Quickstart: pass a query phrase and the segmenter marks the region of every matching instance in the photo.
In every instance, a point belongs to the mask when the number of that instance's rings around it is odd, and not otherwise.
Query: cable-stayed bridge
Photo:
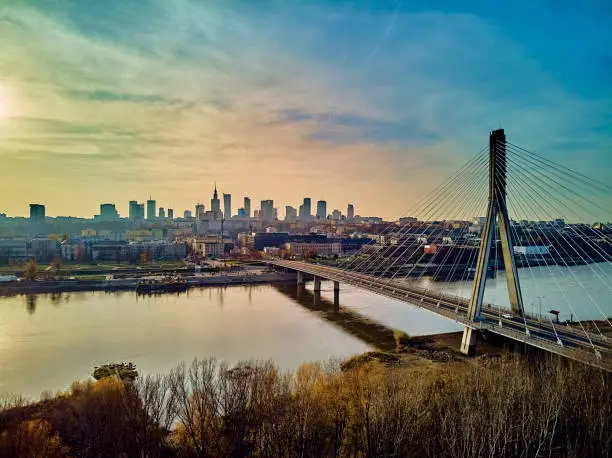
[[[334,265],[323,265],[300,260],[270,259],[269,264],[298,272],[298,283],[303,283],[303,274],[313,275],[315,292],[320,291],[322,279],[333,281],[336,304],[342,283],[414,305],[455,321],[464,326],[461,352],[473,355],[479,333],[491,332],[612,372],[612,229],[608,223],[612,209],[612,186],[592,179],[532,152],[506,141],[504,130],[491,131],[488,145],[458,171],[418,203],[408,214],[416,218],[405,224],[388,226],[358,252]],[[491,295],[486,286],[498,276],[505,277],[505,294]],[[569,320],[559,321],[559,313],[568,316]],[[472,217],[484,214],[473,225]]]

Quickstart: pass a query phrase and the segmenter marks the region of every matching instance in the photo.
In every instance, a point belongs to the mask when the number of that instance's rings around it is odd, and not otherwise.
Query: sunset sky
[[[177,215],[202,200],[208,209],[215,179],[220,192],[232,193],[234,213],[246,194],[257,209],[261,199],[273,199],[283,215],[286,203],[297,207],[304,196],[328,201],[328,211],[354,203],[358,214],[396,217],[486,145],[489,130],[503,126],[509,140],[604,182],[612,183],[612,1],[530,1],[504,2],[345,0],[312,1],[250,0],[189,1],[185,0],[0,0],[0,212],[26,216],[29,202],[45,203],[48,215],[94,216],[103,202],[116,203],[120,214],[127,216],[128,200],[146,201],[150,193],[161,206],[174,208]]]

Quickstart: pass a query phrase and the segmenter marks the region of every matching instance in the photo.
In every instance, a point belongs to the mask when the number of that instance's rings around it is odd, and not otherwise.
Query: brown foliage
[[[380,456],[424,457],[429,456],[609,456],[612,437],[612,391],[609,375],[594,369],[550,358],[535,365],[513,359],[490,361],[485,365],[438,365],[416,368],[388,365],[369,359],[344,370],[319,364],[305,364],[293,373],[280,373],[272,363],[242,363],[233,368],[210,359],[179,366],[167,376],[145,377],[132,384],[111,380],[73,385],[70,391],[45,402],[10,409],[0,414],[0,456],[20,446],[20,456],[57,456],[69,446],[72,456],[174,456],[183,457]]]

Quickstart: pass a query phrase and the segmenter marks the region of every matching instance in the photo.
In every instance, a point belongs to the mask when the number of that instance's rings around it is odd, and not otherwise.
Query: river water
[[[331,320],[323,309],[333,307],[332,283],[323,282],[323,306],[311,307],[316,299],[310,283],[302,293],[293,285],[265,285],[218,288],[190,289],[187,293],[137,297],[133,292],[104,293],[92,292],[52,295],[0,297],[0,393],[15,393],[37,398],[43,390],[56,391],[68,387],[72,381],[88,379],[95,365],[116,361],[133,361],[141,373],[166,372],[180,362],[212,356],[231,363],[248,359],[273,360],[280,368],[293,369],[308,361],[342,358],[369,350],[373,345],[351,326]],[[569,318],[571,304],[580,319],[601,319],[600,308],[608,316],[612,315],[611,284],[612,268],[602,265],[602,278],[594,278],[588,266],[576,267],[559,278],[565,292],[558,293],[558,284],[544,271],[520,272],[527,308],[538,312],[541,301],[545,310],[553,306]],[[409,305],[342,285],[340,299],[342,309],[357,313],[350,320],[359,322],[362,316],[374,319],[392,328],[402,329],[410,335],[421,335],[461,330],[456,323]],[[487,300],[505,305],[505,278],[501,275],[487,281]],[[471,283],[452,282],[444,284],[446,291],[469,296]]]

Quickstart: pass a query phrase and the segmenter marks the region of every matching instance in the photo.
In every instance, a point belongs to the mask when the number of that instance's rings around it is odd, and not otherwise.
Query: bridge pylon
[[[495,223],[497,219],[510,303],[514,314],[520,316],[524,313],[522,297],[519,279],[515,261],[509,220],[506,202],[506,177],[507,173],[506,156],[506,138],[503,128],[490,132],[489,155],[489,193],[488,206],[485,226],[482,233],[478,259],[468,313],[468,318],[476,323],[479,319],[483,301],[491,248],[496,239]],[[474,355],[477,337],[475,328],[465,326],[461,346],[461,352],[468,355]]]

